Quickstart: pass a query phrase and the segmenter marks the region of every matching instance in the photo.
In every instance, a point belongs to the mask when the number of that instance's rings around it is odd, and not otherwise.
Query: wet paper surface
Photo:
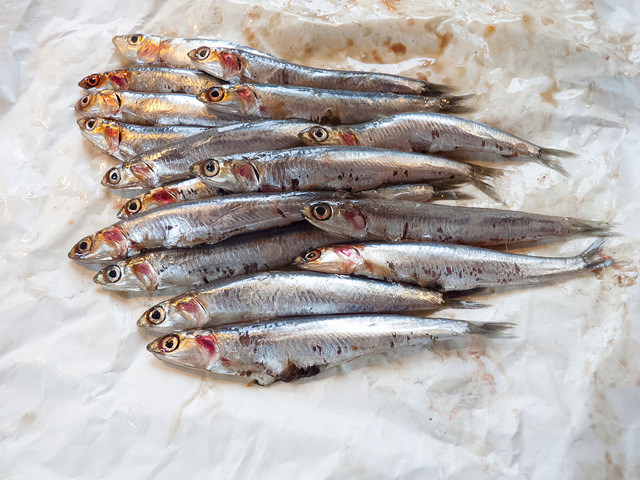
[[[0,353],[0,478],[251,478],[631,478],[640,476],[638,410],[640,403],[640,331],[637,277],[640,170],[637,166],[640,98],[640,11],[633,1],[492,2],[327,1],[196,2],[85,3],[16,1],[4,6],[0,24],[2,81],[0,85],[0,144],[4,158],[0,184],[0,288],[4,317]],[[134,326],[137,317],[162,297],[125,297],[106,292],[91,282],[93,272],[66,259],[68,250],[82,237],[112,223],[123,200],[99,185],[103,173],[115,163],[83,139],[75,124],[74,103],[84,94],[75,84],[86,75],[126,65],[110,43],[113,35],[138,32],[193,37],[219,37],[265,50],[291,61],[334,68],[373,70],[425,78],[476,94],[476,111],[466,117],[490,124],[547,147],[567,149],[579,155],[562,161],[570,179],[535,163],[509,163],[495,185],[510,209],[615,222],[621,235],[606,242],[606,252],[628,263],[551,286],[500,293],[483,299],[493,306],[475,311],[443,311],[441,316],[515,322],[514,339],[473,338],[354,362],[311,379],[264,388],[246,387],[244,382],[200,375],[167,366],[144,350],[150,338]],[[543,255],[573,255],[585,249],[592,239],[580,239],[527,251]],[[501,208],[479,194],[464,204]]]

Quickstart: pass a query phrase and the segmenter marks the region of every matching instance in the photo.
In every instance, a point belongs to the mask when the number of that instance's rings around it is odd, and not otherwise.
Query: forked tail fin
[[[494,186],[486,181],[488,179],[503,175],[503,170],[475,165],[470,165],[471,169],[470,181],[475,187],[494,200],[504,205],[506,203],[503,201],[495,190]]]
[[[467,95],[453,96],[445,96],[437,98],[438,103],[439,107],[438,111],[451,114],[452,113],[465,113],[472,112],[474,109],[466,103],[474,96],[471,94]]]
[[[595,241],[579,255],[585,263],[585,270],[594,270],[607,267],[612,265],[616,262],[612,258],[603,256],[602,249],[605,240],[604,238],[600,238]]]
[[[538,162],[544,165],[557,171],[566,177],[569,177],[570,175],[567,170],[563,167],[559,161],[552,157],[568,158],[577,156],[574,153],[567,151],[557,149],[543,148],[541,147],[538,153],[535,157]]]
[[[505,331],[514,327],[515,323],[503,322],[483,322],[467,321],[469,328],[469,333],[472,334],[493,338],[508,338],[513,336],[505,333]]]

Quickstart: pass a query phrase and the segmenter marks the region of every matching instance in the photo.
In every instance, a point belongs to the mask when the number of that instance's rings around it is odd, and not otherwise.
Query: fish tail
[[[433,199],[452,200],[461,200],[474,199],[473,195],[468,194],[464,193],[458,191],[461,185],[453,185],[448,188],[444,189],[440,189],[434,186],[434,190]]]
[[[573,233],[587,236],[610,237],[616,236],[619,234],[610,230],[617,225],[601,221],[593,221],[578,219],[569,219],[571,223],[571,228],[573,229]]]
[[[514,327],[515,323],[505,322],[482,322],[466,321],[469,327],[469,334],[480,335],[492,338],[508,338],[512,336],[504,333],[505,331]]]
[[[557,171],[566,177],[570,177],[570,175],[566,169],[561,165],[559,161],[551,157],[556,157],[565,158],[574,157],[577,155],[566,150],[543,148],[541,147],[536,157],[537,161],[543,165],[549,168],[553,169]]]
[[[473,108],[466,104],[467,101],[471,99],[474,95],[470,94],[469,95],[451,96],[443,96],[438,98],[439,111],[449,113],[467,113],[473,111]]]
[[[470,179],[472,184],[486,195],[501,204],[505,204],[496,191],[494,186],[488,183],[486,179],[503,175],[502,170],[474,165],[470,165],[471,169]]]
[[[422,90],[418,95],[427,96],[438,96],[450,94],[455,92],[456,90],[455,88],[447,85],[440,84],[428,82],[424,82],[424,86]]]
[[[595,270],[611,266],[615,263],[613,259],[605,257],[602,252],[602,248],[605,242],[605,238],[600,238],[595,241],[579,255],[583,260],[585,264],[584,268],[587,270]]]

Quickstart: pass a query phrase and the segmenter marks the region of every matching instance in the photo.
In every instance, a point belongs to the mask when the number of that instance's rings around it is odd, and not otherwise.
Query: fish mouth
[[[155,356],[159,356],[162,354],[159,346],[160,342],[160,339],[158,338],[147,344],[146,349],[149,352],[155,355]]]

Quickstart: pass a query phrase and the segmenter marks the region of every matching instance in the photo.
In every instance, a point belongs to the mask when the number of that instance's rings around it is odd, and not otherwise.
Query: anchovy
[[[231,195],[170,205],[121,220],[113,225],[80,240],[69,252],[69,258],[82,262],[93,263],[120,260],[147,250],[164,247],[188,247],[207,243],[212,244],[241,233],[257,231],[286,225],[302,220],[301,209],[304,204],[317,199],[332,198],[333,192],[291,192],[293,193],[275,194]]]
[[[613,260],[601,257],[603,240],[599,239],[579,255],[572,257],[542,257],[514,254],[460,245],[424,243],[401,244],[397,243],[376,243],[343,245],[313,248],[296,259],[295,263],[300,269],[339,274],[349,274],[411,284],[443,291],[466,290],[497,285],[526,285],[550,283],[554,280],[582,272],[602,268],[613,264]]]
[[[299,119],[328,124],[348,124],[362,122],[383,116],[406,112],[436,111],[449,112],[460,112],[469,110],[462,104],[469,98],[465,96],[428,97],[413,95],[401,95],[388,93],[355,92],[277,85],[241,84],[237,85],[222,85],[210,88],[196,97],[220,114],[240,116],[256,119]]]
[[[316,68],[290,63],[278,58],[267,57],[240,50],[219,48],[215,49],[204,46],[190,51],[188,55],[196,67],[218,78],[234,83],[247,83],[289,85],[326,89],[353,91],[394,93],[398,94],[435,96],[451,92],[452,88],[417,79],[400,76],[374,72],[333,70]]]
[[[114,36],[113,42],[119,52],[126,58],[138,64],[144,64],[161,65],[176,68],[195,69],[188,55],[188,51],[204,46],[211,48],[231,48],[246,51],[265,56],[270,56],[269,54],[241,45],[221,40],[200,38],[190,39],[141,34]]]
[[[505,157],[530,158],[544,165],[555,169],[566,175],[566,171],[553,157],[570,157],[576,155],[566,151],[541,147],[521,138],[490,126],[457,117],[435,113],[404,113],[355,125],[333,127],[316,125],[300,132],[301,139],[308,145],[335,145],[362,146],[429,153],[448,152],[461,150],[494,154]]]
[[[184,125],[207,126],[219,126],[237,123],[238,119],[220,117],[211,109],[206,107],[192,95],[176,94],[159,94],[110,90],[103,90],[98,92],[84,96],[76,104],[76,112],[83,116],[96,117],[142,125]]]
[[[421,154],[374,148],[358,147],[328,146],[324,147],[301,147],[276,151],[256,152],[209,159],[193,164],[190,170],[209,185],[236,193],[258,191],[267,192],[305,190],[342,190],[355,192],[392,184],[452,181],[468,181],[495,199],[499,198],[492,187],[485,179],[503,173],[498,170],[486,168],[444,158]]]
[[[185,138],[208,129],[210,127],[184,126],[143,126],[113,121],[92,117],[81,117],[77,122],[81,130],[82,135],[105,153],[121,161],[127,160],[148,150],[159,147],[173,140]]]
[[[291,264],[297,253],[307,249],[336,243],[342,237],[337,237],[303,223],[289,227],[257,233],[248,234],[231,239],[216,245],[207,245],[190,248],[176,248],[153,251],[112,264],[99,271],[94,278],[95,282],[110,290],[131,291],[152,291],[175,287],[191,289],[220,279],[262,271],[280,268]]]
[[[138,320],[138,326],[154,331],[162,331],[203,327],[245,321],[257,321],[286,316],[355,313],[377,313],[407,311],[430,310],[448,306],[468,308],[477,308],[478,304],[445,299],[443,294],[411,286],[358,278],[309,272],[283,272],[273,271],[253,274],[233,279],[220,281],[169,299],[147,310]]]
[[[147,345],[147,350],[159,359],[171,364],[226,375],[235,375],[252,378],[259,385],[268,385],[277,381],[289,382],[300,378],[313,376],[328,368],[343,364],[364,355],[375,355],[398,348],[429,345],[434,341],[451,339],[458,336],[475,335],[490,337],[501,337],[506,329],[511,328],[512,324],[495,322],[486,323],[436,318],[428,318],[393,315],[341,315],[331,316],[289,318],[275,321],[232,325],[209,329],[174,332],[157,339]]]
[[[175,93],[195,95],[211,87],[221,84],[221,80],[212,77],[208,74],[192,70],[157,67],[138,67],[111,71],[89,75],[81,80],[77,85],[91,92],[95,92],[108,89],[155,93]]]
[[[214,129],[177,141],[147,152],[107,171],[101,183],[111,188],[137,189],[158,187],[166,183],[193,177],[189,170],[190,166],[197,161],[217,156],[260,150],[289,148],[303,145],[296,133],[310,124],[308,122],[288,121],[265,121],[252,123],[242,123]]]
[[[609,236],[611,225],[605,222],[581,220],[573,218],[542,215],[526,212],[408,202],[395,202],[380,200],[337,200],[315,201],[304,207],[303,216],[315,226],[331,233],[357,239],[396,241],[400,240],[457,243],[475,246],[502,246],[537,242],[543,240],[557,240],[572,236]]]

